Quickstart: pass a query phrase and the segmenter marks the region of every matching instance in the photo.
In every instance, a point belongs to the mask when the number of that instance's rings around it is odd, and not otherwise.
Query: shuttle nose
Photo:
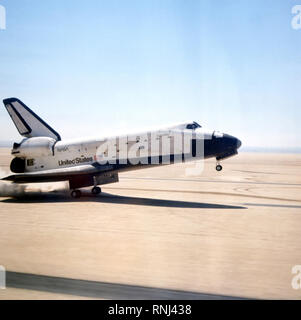
[[[216,153],[215,151],[217,161],[236,155],[238,153],[237,149],[241,147],[241,141],[237,138],[233,136],[224,133],[219,137],[215,136],[217,135],[212,136],[216,138],[213,141],[213,146],[216,146]]]
[[[227,146],[231,148],[236,149],[240,148],[241,145],[241,141],[235,137],[227,134],[224,134],[224,139]]]

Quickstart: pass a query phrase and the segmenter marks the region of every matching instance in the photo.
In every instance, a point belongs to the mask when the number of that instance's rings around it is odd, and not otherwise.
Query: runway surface
[[[141,294],[145,298],[190,299],[209,299],[239,297],[246,298],[284,298],[301,299],[301,290],[292,289],[292,266],[301,265],[301,155],[279,154],[258,154],[242,153],[223,162],[224,170],[219,173],[215,171],[215,161],[205,161],[204,172],[193,174],[185,169],[196,167],[194,163],[147,169],[121,174],[119,183],[103,186],[103,194],[94,198],[87,189],[84,197],[79,200],[71,199],[63,184],[47,184],[30,186],[23,189],[0,183],[0,262],[8,271],[8,288],[0,291],[0,299],[67,299],[72,298],[129,299]],[[0,164],[2,176],[8,169],[10,158],[8,149],[0,149]],[[46,285],[50,280],[54,289]]]

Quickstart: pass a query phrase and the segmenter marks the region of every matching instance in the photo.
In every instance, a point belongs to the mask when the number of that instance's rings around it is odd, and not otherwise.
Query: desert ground
[[[87,188],[82,199],[71,199],[64,183],[36,185],[20,187],[0,182],[0,263],[7,271],[7,288],[0,291],[0,299],[69,299],[94,298],[103,299],[152,298],[184,298],[205,299],[216,298],[301,299],[301,290],[292,289],[292,266],[301,265],[301,154],[277,154],[242,153],[224,161],[222,173],[215,171],[215,160],[205,160],[204,171],[200,172],[200,163],[179,164],[134,171],[121,174],[119,183],[102,186],[103,194],[93,197]],[[0,149],[1,176],[7,175],[11,157],[8,149]]]

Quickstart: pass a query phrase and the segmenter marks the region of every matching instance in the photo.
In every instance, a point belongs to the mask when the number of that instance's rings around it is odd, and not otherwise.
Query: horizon
[[[244,146],[242,145],[239,150],[238,153],[273,153],[294,154],[301,154],[301,147],[293,147],[287,148],[283,147],[283,148],[272,147],[268,147],[248,146]],[[12,149],[14,141],[15,142],[20,142],[23,138],[21,137],[18,141],[12,140],[0,140],[0,148],[11,149]]]

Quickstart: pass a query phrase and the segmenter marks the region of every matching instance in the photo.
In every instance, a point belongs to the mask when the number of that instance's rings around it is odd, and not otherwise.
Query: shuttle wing
[[[25,183],[46,182],[51,182],[71,180],[80,177],[97,175],[108,171],[112,171],[114,168],[113,166],[109,165],[102,166],[97,163],[89,165],[83,165],[75,167],[63,168],[26,173],[11,175],[1,179],[7,181],[11,181],[15,183]]]

